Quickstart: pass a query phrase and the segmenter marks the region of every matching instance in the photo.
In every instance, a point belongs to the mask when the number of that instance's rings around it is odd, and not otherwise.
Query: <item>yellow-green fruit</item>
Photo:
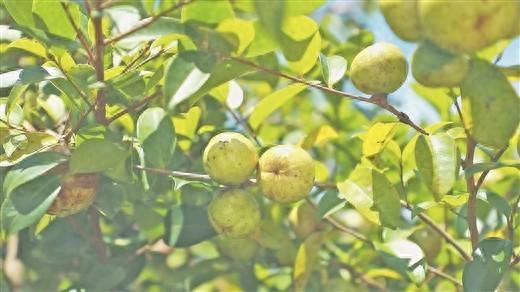
[[[227,185],[239,185],[247,180],[253,172],[257,164],[258,158],[257,152],[253,143],[247,138],[241,134],[233,132],[226,132],[214,136],[204,150],[203,159],[205,169],[212,179],[219,183]]]
[[[393,44],[383,43],[377,43],[362,50],[354,59],[351,66],[351,79],[356,88],[365,93],[370,94],[385,94],[393,92],[399,88],[403,84],[406,79],[408,71],[408,64],[405,57],[399,48]]]
[[[63,217],[75,214],[89,207],[94,201],[96,197],[98,182],[98,176],[95,174],[78,174],[74,175],[66,173],[61,183],[61,189],[57,197],[47,211],[48,214]]]
[[[520,99],[509,81],[497,67],[484,60],[478,60],[476,59],[471,61],[470,69],[466,77],[461,85],[461,89],[463,106],[463,112],[467,126],[470,130],[471,135],[478,143],[500,149],[506,147],[517,129],[520,119]]]
[[[426,36],[440,47],[455,52],[462,52],[471,53],[493,44],[500,39],[506,37],[510,33],[514,26],[518,24],[518,1],[497,1],[485,0],[459,1],[437,0],[420,0],[418,10],[422,28]]]
[[[293,230],[298,238],[305,238],[311,234],[315,231],[318,225],[316,218],[316,212],[313,206],[306,202],[297,206],[292,209],[289,215],[289,221]]]
[[[298,146],[290,145],[279,145],[271,148],[262,155],[259,161],[258,181],[263,194],[268,198],[277,202],[284,203],[290,203],[298,201],[306,197],[309,193],[313,186],[315,175],[315,168],[313,159],[307,152]]]
[[[208,208],[208,215],[212,225],[218,233],[234,238],[244,238],[254,233],[259,224],[261,215],[258,204],[252,195],[242,190],[236,189],[231,189],[223,192],[213,199]]]
[[[379,5],[387,23],[395,34],[402,39],[408,41],[416,41],[420,39],[422,34],[419,20],[416,0],[380,0]]]
[[[457,86],[462,82],[468,71],[469,67],[469,61],[466,56],[452,53],[439,48],[433,44],[425,42],[418,47],[413,56],[412,63],[412,73],[415,79],[422,85],[432,87],[452,87]]]
[[[221,253],[226,256],[236,261],[246,261],[254,257],[256,254],[258,247],[257,243],[253,240],[248,238],[233,238],[221,237],[218,242],[218,247]]]
[[[294,266],[295,258],[296,260],[297,252],[298,248],[291,242],[287,242],[289,243],[285,244],[280,248],[274,251],[274,252],[276,259],[281,266]]]
[[[423,251],[428,262],[433,262],[441,250],[442,248],[442,240],[438,234],[434,231],[429,228],[423,228],[416,231],[411,235],[411,239],[420,246]]]

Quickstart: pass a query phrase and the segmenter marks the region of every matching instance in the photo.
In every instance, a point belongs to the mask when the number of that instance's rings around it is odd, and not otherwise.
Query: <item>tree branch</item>
[[[77,25],[72,17],[71,13],[69,9],[68,4],[61,2],[61,4],[71,25],[73,26],[74,30],[75,30],[79,40],[83,47],[86,51],[88,59],[90,64],[94,64],[95,62],[95,58],[87,41],[84,35]]]
[[[366,276],[362,273],[358,271],[351,265],[342,262],[341,265],[344,268],[349,271],[350,275],[351,274],[354,279],[358,279],[365,285],[371,288],[373,288],[379,291],[388,291],[388,289],[371,278],[370,278]]]
[[[453,277],[445,273],[441,270],[433,267],[432,266],[428,266],[427,268],[429,272],[430,272],[435,275],[443,278],[453,283],[459,287],[463,287],[462,283],[460,281]]]
[[[97,81],[100,82],[104,82],[104,39],[102,27],[102,14],[103,16],[101,5],[102,0],[94,0],[94,4],[95,10],[91,15],[93,21],[95,33],[95,52],[96,50],[95,66]],[[102,124],[106,124],[106,100],[105,95],[103,89],[98,89],[96,103],[96,118],[97,122]]]
[[[145,105],[152,100],[160,96],[162,92],[158,91],[153,94],[142,99],[142,100],[138,101],[124,109],[115,114],[111,117],[107,119],[107,125],[111,123],[128,113],[136,110]]]
[[[470,233],[470,237],[472,245],[472,250],[476,249],[479,239],[479,233],[477,225],[476,206],[476,202],[477,190],[475,186],[474,175],[469,175],[471,176],[466,177],[466,184],[469,195],[467,206],[467,220],[468,228]],[[476,145],[471,137],[467,137],[467,145],[465,163],[466,167],[472,167],[473,163]]]
[[[337,95],[351,99],[372,104],[384,109],[397,117],[400,122],[408,125],[424,135],[429,135],[426,131],[412,121],[407,114],[398,110],[388,103],[386,98],[381,98],[380,96],[366,97],[359,96],[351,94],[331,88],[327,87],[293,76],[262,66],[245,59],[237,57],[231,57],[233,60],[249,66],[265,73],[284,78],[298,83],[305,84],[309,86],[331,94]]]
[[[180,2],[173,6],[151,17],[145,19],[135,26],[127,31],[126,31],[104,41],[104,46],[120,40],[150,25],[158,20],[162,17],[196,0],[185,0],[187,1]]]
[[[439,226],[428,216],[421,212],[419,212],[415,215],[434,230],[440,235],[451,245],[457,250],[466,261],[472,261],[472,256],[463,249],[450,234],[446,232],[443,228]],[[414,211],[411,205],[407,202],[401,201],[401,206],[413,212]]]
[[[490,170],[487,170],[483,172],[482,173],[478,179],[476,184],[475,187],[476,191],[478,191],[483,183],[487,175],[489,174]],[[496,163],[506,150],[508,148],[505,148],[500,150],[492,157],[492,161]]]

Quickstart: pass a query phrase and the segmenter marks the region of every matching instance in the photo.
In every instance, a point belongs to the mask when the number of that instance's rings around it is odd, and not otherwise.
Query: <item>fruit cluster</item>
[[[418,83],[430,87],[454,87],[462,83],[471,68],[470,55],[503,39],[512,37],[520,33],[520,26],[518,20],[520,16],[520,5],[518,1],[472,1],[470,5],[463,1],[429,0],[380,0],[379,4],[386,21],[397,36],[406,41],[415,42],[421,42],[412,57],[412,74]],[[384,43],[377,43],[362,50],[354,59],[351,65],[351,78],[354,85],[361,91],[367,94],[388,94],[398,89],[405,82],[408,72],[408,65],[405,57],[395,45]]]
[[[238,133],[226,132],[217,135],[211,139],[204,151],[203,160],[205,169],[212,179],[220,184],[230,186],[212,200],[208,208],[208,212],[211,223],[218,232],[232,238],[243,238],[252,234],[257,228],[260,222],[261,216],[259,207],[253,196],[239,187],[250,181],[250,177],[256,169],[257,173],[257,183],[265,197],[280,203],[293,203],[305,198],[313,187],[315,174],[315,168],[313,159],[307,152],[298,146],[288,145],[280,145],[270,148],[259,158],[254,145],[251,140]]]

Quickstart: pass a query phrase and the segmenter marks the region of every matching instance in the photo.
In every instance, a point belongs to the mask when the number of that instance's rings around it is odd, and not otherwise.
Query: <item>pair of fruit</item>
[[[246,183],[257,167],[257,181],[262,192],[269,199],[282,203],[291,203],[302,199],[308,195],[314,183],[315,169],[313,160],[307,152],[299,147],[291,145],[281,145],[275,146],[266,151],[259,159],[253,142],[239,133],[227,132],[219,134],[212,138],[204,151],[203,159],[205,169],[212,179],[221,184],[236,187]],[[257,203],[253,196],[244,190],[236,188],[232,188],[224,191],[211,202],[208,208],[208,212],[211,223],[219,233],[238,238],[247,236],[254,232],[260,221],[260,211]]]

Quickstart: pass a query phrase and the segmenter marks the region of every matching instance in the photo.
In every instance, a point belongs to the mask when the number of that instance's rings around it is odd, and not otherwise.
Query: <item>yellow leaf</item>
[[[328,125],[324,125],[311,132],[301,143],[301,147],[305,149],[309,149],[315,146],[321,147],[326,143],[330,141],[338,138],[339,136],[335,129]]]
[[[379,122],[375,124],[361,137],[363,141],[363,155],[367,157],[373,156],[381,152],[389,142],[392,138],[395,133],[396,129],[397,123],[381,123]]]
[[[187,151],[191,147],[191,143],[194,136],[196,132],[197,128],[201,115],[201,108],[196,106],[191,108],[188,112],[172,118],[175,128],[176,134],[188,139],[180,140],[179,142],[179,146],[183,151]]]
[[[21,38],[21,39],[16,40],[11,43],[8,45],[8,49],[13,48],[15,48],[23,50],[43,58],[46,58],[47,54],[46,48],[39,42],[35,40],[25,38]]]
[[[316,265],[316,262],[318,258],[318,253],[323,240],[323,233],[314,233],[309,236],[300,246],[297,254],[294,266],[294,272],[293,276],[294,280],[294,291],[303,291],[309,279],[312,274],[313,269]]]
[[[329,171],[327,167],[323,162],[319,161],[315,161],[315,171],[316,175],[315,177],[316,181],[321,182],[323,182],[327,180],[329,175]]]

